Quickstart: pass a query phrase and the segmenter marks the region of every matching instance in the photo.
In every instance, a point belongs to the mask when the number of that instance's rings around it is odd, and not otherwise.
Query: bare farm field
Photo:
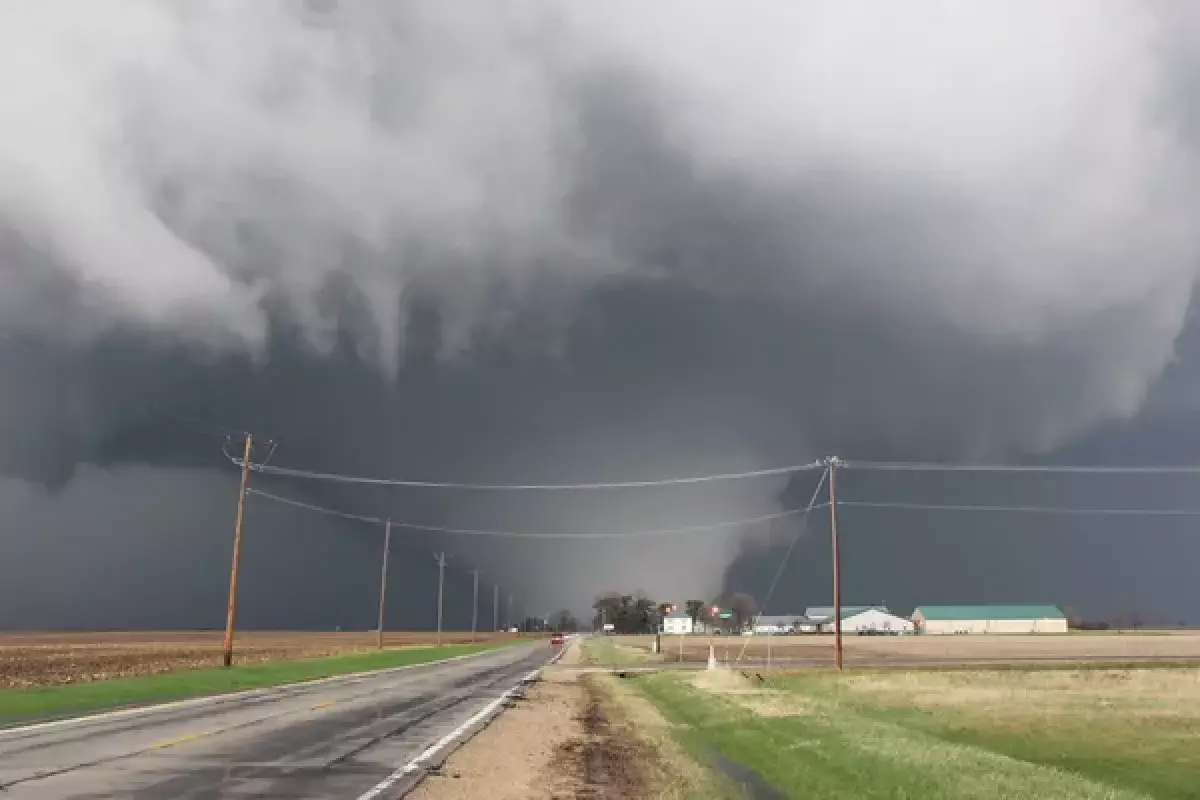
[[[0,689],[16,689],[89,682],[114,678],[165,673],[220,665],[224,634],[219,631],[116,631],[108,632],[0,632]],[[375,632],[300,632],[250,631],[238,634],[235,643],[236,659],[242,664],[367,652],[376,648]],[[434,645],[436,635],[431,632],[388,632],[385,637],[386,648],[414,648]],[[441,639],[447,644],[472,641],[470,632],[446,632]],[[511,634],[480,633],[478,641],[491,641]]]
[[[843,636],[845,661],[848,666],[885,666],[1062,661],[1200,661],[1200,631],[1046,635]],[[796,666],[833,662],[834,637],[830,635],[796,635],[792,636],[714,637],[716,659],[729,664],[741,659],[763,663],[768,657],[782,666],[794,662]],[[642,662],[648,657],[663,661],[703,662],[708,659],[709,639],[704,636],[662,636],[662,654],[652,655],[653,636],[613,636],[606,653],[636,652]]]

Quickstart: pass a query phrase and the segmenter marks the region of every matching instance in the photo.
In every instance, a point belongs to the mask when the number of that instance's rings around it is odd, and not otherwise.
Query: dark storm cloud
[[[73,530],[97,484],[115,498],[133,490],[123,468],[220,469],[218,442],[181,420],[198,418],[279,438],[281,462],[332,471],[504,482],[622,479],[800,462],[826,452],[968,459],[1048,450],[1110,419],[1134,416],[1174,352],[1199,264],[1188,118],[1170,100],[1179,88],[1175,17],[1140,4],[1009,4],[965,14],[950,2],[892,12],[853,4],[608,6],[599,12],[509,2],[462,11],[436,2],[384,6],[129,2],[121,11],[46,2],[23,12],[0,48],[0,67],[33,78],[0,101],[0,213],[1,339],[0,464],[10,477],[53,487],[36,511],[19,504],[0,546],[40,564],[42,535]],[[783,525],[678,544],[460,542],[414,537],[403,575],[429,580],[431,546],[449,546],[540,606],[575,604],[613,583],[676,597],[714,592],[744,539],[776,541],[793,530]],[[781,486],[764,484],[570,498],[449,496],[285,484],[271,487],[331,505],[445,525],[587,531],[667,527],[771,512]],[[358,609],[378,532],[254,504],[265,530],[304,532],[270,568],[314,580]],[[146,524],[213,554],[227,548],[232,499],[216,500],[230,475],[163,471],[155,495],[174,516]],[[117,553],[137,548],[133,522],[97,503],[89,528]],[[220,607],[220,558],[193,567]],[[60,596],[61,581],[37,581],[46,603]],[[338,563],[320,535],[351,543]]]

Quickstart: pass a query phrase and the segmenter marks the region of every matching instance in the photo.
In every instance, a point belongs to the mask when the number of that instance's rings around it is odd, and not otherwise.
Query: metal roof
[[[834,607],[830,606],[826,607],[823,606],[819,607],[811,607],[805,610],[805,615],[811,620],[819,622],[824,622],[830,620],[834,617]],[[844,619],[850,616],[856,615],[868,610],[878,610],[886,613],[890,613],[886,607],[882,606],[851,606],[843,605],[841,608],[841,618]]]
[[[808,622],[807,618],[802,614],[794,614],[792,615],[763,615],[755,620],[756,624],[761,625],[789,625],[793,623],[801,623]]]
[[[666,615],[666,618],[671,619],[691,619],[690,615],[684,610],[677,609],[677,610]]]
[[[914,611],[914,617],[918,612],[925,620],[1018,620],[1061,619],[1065,616],[1058,607],[1053,605],[973,605],[971,606],[919,606]]]

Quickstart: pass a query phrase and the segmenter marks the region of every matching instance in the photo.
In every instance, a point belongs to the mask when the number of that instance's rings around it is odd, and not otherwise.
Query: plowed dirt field
[[[219,631],[93,632],[0,633],[0,689],[67,684],[220,665],[224,634]],[[234,643],[237,663],[260,663],[265,661],[342,654],[375,649],[375,632],[255,632],[239,633]],[[435,641],[435,634],[428,632],[389,632],[384,639],[386,647],[412,647],[431,646]],[[471,633],[443,633],[443,643],[471,642]],[[486,641],[511,635],[507,634],[480,633],[477,640]]]

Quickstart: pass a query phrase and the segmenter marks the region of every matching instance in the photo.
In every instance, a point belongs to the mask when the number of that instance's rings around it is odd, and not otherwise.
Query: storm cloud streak
[[[279,435],[295,464],[348,472],[498,482],[620,480],[797,463],[828,450],[967,458],[1049,450],[1105,421],[1134,416],[1175,353],[1200,265],[1195,113],[1181,99],[1200,73],[1186,52],[1195,17],[1172,4],[1066,2],[981,4],[928,0],[893,9],[866,2],[608,3],[601,7],[530,2],[384,4],[119,0],[85,5],[50,0],[11,11],[0,33],[0,71],[22,78],[0,97],[0,464],[11,478],[62,486],[81,463],[197,466],[199,456],[165,448],[148,408],[170,408]],[[700,496],[501,507],[491,500],[443,502],[327,492],[316,499],[359,503],[364,514],[411,512],[431,524],[628,529],[685,525],[773,511],[778,484]],[[506,556],[480,545],[479,556],[579,599],[599,589],[605,551],[587,563],[558,551]],[[668,593],[711,591],[739,544],[731,537],[686,553],[674,578],[661,579],[656,545],[640,550],[630,582],[666,580]],[[0,542],[13,553],[29,545],[18,524]],[[536,564],[567,563],[552,579]],[[40,509],[38,526],[64,517]]]

